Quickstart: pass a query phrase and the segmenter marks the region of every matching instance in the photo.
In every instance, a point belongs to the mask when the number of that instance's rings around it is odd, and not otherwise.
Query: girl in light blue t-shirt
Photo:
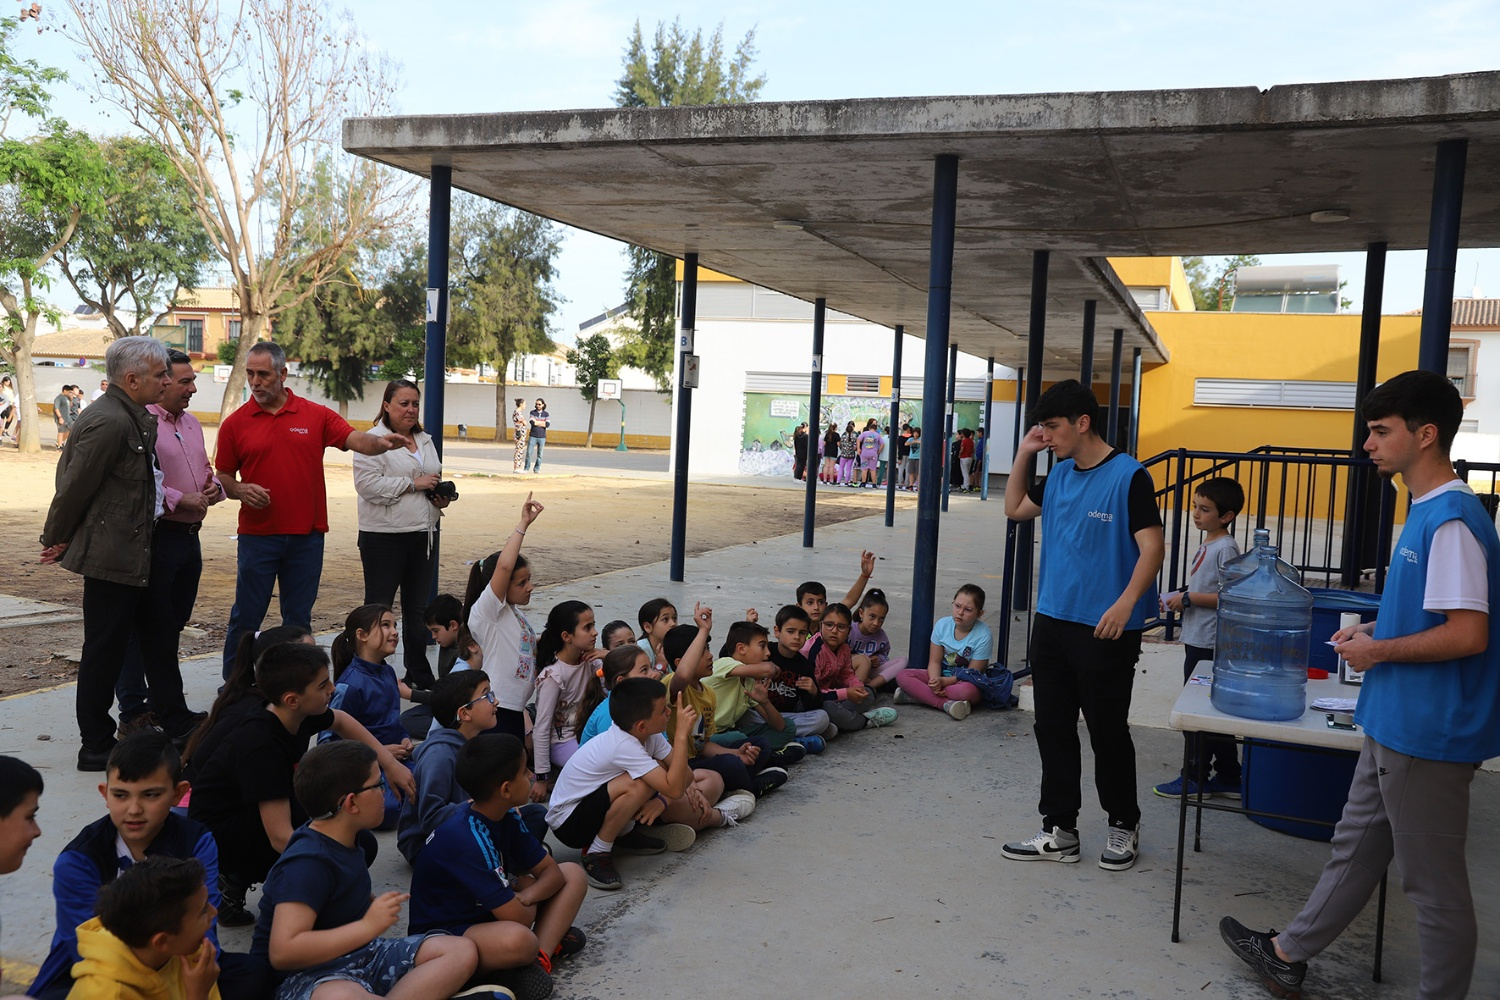
[[[982,673],[993,657],[993,639],[989,629],[982,621],[985,593],[978,585],[966,584],[958,589],[953,600],[952,615],[941,619],[934,625],[930,640],[927,668],[909,668],[899,671],[896,676],[899,691],[895,697],[897,703],[914,702],[941,709],[957,721],[968,717],[973,704],[981,701],[981,692],[976,685],[957,679],[956,674],[961,667]]]

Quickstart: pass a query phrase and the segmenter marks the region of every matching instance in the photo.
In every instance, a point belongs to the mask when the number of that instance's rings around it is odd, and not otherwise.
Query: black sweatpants
[[[1034,732],[1042,765],[1040,808],[1045,828],[1076,829],[1081,802],[1081,751],[1077,729],[1080,711],[1085,719],[1095,760],[1095,781],[1099,802],[1112,825],[1133,829],[1141,818],[1137,795],[1135,750],[1127,722],[1135,670],[1141,648],[1141,631],[1127,631],[1116,640],[1095,639],[1092,626],[1036,614],[1030,652],[1033,681],[1035,716]]]
[[[365,586],[365,603],[392,606],[399,586],[401,597],[401,622],[404,680],[411,687],[429,689],[436,683],[426,656],[430,638],[424,619],[431,587],[433,563],[427,532],[388,533],[360,531],[358,536]]]

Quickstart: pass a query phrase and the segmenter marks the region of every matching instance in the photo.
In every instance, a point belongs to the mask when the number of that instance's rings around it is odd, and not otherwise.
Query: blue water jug
[[[1249,575],[1254,572],[1259,563],[1258,550],[1270,546],[1270,530],[1262,527],[1253,530],[1253,539],[1250,549],[1226,562],[1220,572],[1221,589],[1233,581]],[[1300,585],[1302,581],[1302,574],[1297,568],[1285,560],[1278,558],[1276,564],[1279,572],[1288,579]]]
[[[1275,721],[1300,719],[1306,709],[1306,686],[1313,603],[1312,593],[1286,577],[1277,565],[1277,547],[1266,545],[1256,548],[1257,564],[1253,572],[1224,586],[1219,595],[1213,681],[1210,700],[1216,709],[1238,717]]]

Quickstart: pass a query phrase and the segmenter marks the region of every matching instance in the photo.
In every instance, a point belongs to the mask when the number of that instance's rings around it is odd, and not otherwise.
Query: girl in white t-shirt
[[[596,632],[594,611],[582,601],[570,600],[556,605],[551,611],[537,646],[537,661],[549,663],[538,675],[533,735],[535,782],[532,789],[532,801],[541,802],[547,797],[554,776],[578,748],[578,734],[587,718],[578,718],[584,703],[596,703],[602,693],[594,662]]]
[[[530,563],[519,553],[526,531],[545,508],[529,494],[521,509],[520,520],[500,551],[490,554],[472,567],[465,597],[465,617],[470,632],[484,653],[484,671],[489,675],[497,703],[496,732],[507,733],[525,741],[524,707],[531,699],[536,683],[536,633],[519,609],[529,603],[533,587]]]

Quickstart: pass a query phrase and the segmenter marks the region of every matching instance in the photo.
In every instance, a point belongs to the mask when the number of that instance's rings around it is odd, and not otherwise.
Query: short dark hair
[[[171,367],[180,364],[191,364],[191,358],[185,353],[179,350],[173,348],[169,348],[168,353],[169,360]]]
[[[654,710],[656,702],[667,697],[667,690],[660,681],[652,678],[635,678],[627,677],[619,682],[611,692],[609,702],[610,718],[616,726],[627,731],[636,723],[648,718]]]
[[[1097,433],[1099,405],[1092,389],[1083,385],[1077,379],[1068,379],[1053,385],[1039,397],[1029,413],[1029,421],[1034,424],[1061,417],[1076,423],[1082,416],[1090,417],[1089,431]]]
[[[808,581],[800,585],[796,591],[796,599],[799,604],[804,597],[810,594],[826,598],[827,594],[826,587],[818,581]]]
[[[1194,489],[1195,495],[1200,495],[1212,503],[1220,515],[1229,514],[1238,514],[1243,508],[1245,500],[1244,489],[1235,480],[1224,477],[1216,477],[1197,484]]]
[[[728,630],[721,652],[721,656],[731,656],[740,644],[748,645],[753,642],[756,637],[769,637],[769,630],[757,623],[746,621],[739,621],[732,624]]]
[[[810,627],[811,620],[806,611],[800,605],[789,604],[783,606],[777,613],[775,617],[775,626],[779,629],[783,627],[789,622],[795,620],[801,620]]]
[[[985,606],[986,595],[984,590],[976,584],[967,583],[960,586],[955,593],[955,601],[959,596],[968,595],[974,602],[978,611],[982,613]]]
[[[300,642],[289,642],[272,646],[260,657],[255,666],[256,686],[264,697],[273,704],[279,704],[285,695],[301,693],[329,668],[328,654],[320,647]]]
[[[442,727],[452,729],[457,725],[457,712],[476,698],[476,692],[482,683],[490,680],[485,670],[454,670],[437,681],[432,690],[431,705],[434,720]]]
[[[1415,432],[1424,424],[1433,424],[1437,429],[1440,449],[1445,456],[1449,453],[1455,436],[1462,422],[1464,406],[1460,393],[1448,377],[1431,372],[1413,369],[1397,375],[1368,392],[1361,406],[1360,417],[1367,422],[1393,416],[1402,419],[1410,431]]]
[[[436,595],[424,612],[424,624],[430,626],[435,625],[446,626],[454,622],[464,623],[463,604],[457,596],[447,593]]]
[[[170,783],[175,784],[181,779],[181,759],[179,753],[165,733],[154,729],[145,729],[136,731],[117,743],[108,756],[106,774],[115,773],[118,781],[134,782],[146,779],[161,769],[166,769]]]
[[[696,639],[699,631],[696,625],[683,624],[673,627],[662,640],[662,652],[669,670],[676,670],[679,660],[684,656],[691,645]]]
[[[321,744],[309,751],[302,759],[294,775],[294,791],[298,801],[311,819],[327,819],[336,814],[344,797],[359,792],[366,784],[371,766],[377,759],[375,751],[364,743],[340,739]]]
[[[186,915],[186,904],[205,883],[205,869],[197,857],[179,858],[151,856],[131,866],[99,890],[96,903],[99,919],[104,928],[131,948],[144,948],[157,933],[175,934],[180,930]]]
[[[30,793],[34,793],[40,796],[44,789],[43,777],[34,767],[16,757],[0,756],[0,819],[9,817]]]
[[[455,778],[460,788],[478,803],[486,802],[497,792],[502,784],[513,779],[526,758],[525,746],[511,734],[486,733],[469,740],[458,750],[455,767]]]

